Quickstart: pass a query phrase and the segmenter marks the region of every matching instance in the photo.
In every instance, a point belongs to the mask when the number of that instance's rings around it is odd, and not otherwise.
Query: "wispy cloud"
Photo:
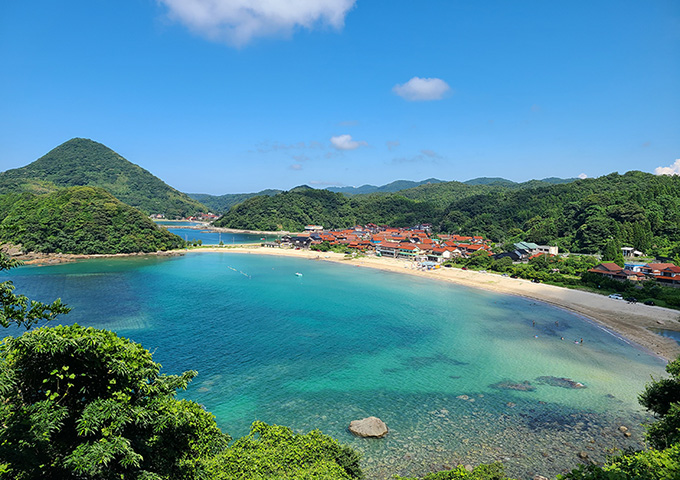
[[[404,84],[398,84],[393,87],[393,92],[403,98],[409,101],[429,101],[442,99],[450,90],[449,85],[444,81],[438,78],[424,78],[414,77]]]
[[[584,179],[588,178],[588,175],[586,173],[582,173],[578,175],[579,180],[580,179]]]
[[[400,146],[400,142],[397,140],[395,141],[388,141],[387,140],[386,145],[389,151],[393,151],[395,149]]]
[[[356,141],[352,139],[351,135],[343,134],[344,135],[335,136],[331,137],[330,141],[334,148],[341,150],[354,150],[362,146],[366,146],[368,142],[362,141]]]
[[[657,175],[680,175],[680,159],[676,159],[672,165],[668,167],[657,167],[654,172]]]
[[[441,156],[434,151],[432,150],[426,149],[424,149],[419,152],[429,158],[441,158]]]
[[[355,120],[348,120],[350,121],[345,121],[339,122],[339,124],[337,125],[344,127],[352,127],[357,126],[359,125],[359,121]]]
[[[338,30],[343,27],[346,15],[354,6],[357,0],[157,0],[167,8],[169,17],[187,26],[190,30],[211,40],[222,41],[235,46],[244,46],[256,37],[289,36],[298,28],[312,29],[321,26],[328,26]]]
[[[293,164],[289,166],[289,169],[296,171],[299,171],[303,169],[302,165],[300,164]]]

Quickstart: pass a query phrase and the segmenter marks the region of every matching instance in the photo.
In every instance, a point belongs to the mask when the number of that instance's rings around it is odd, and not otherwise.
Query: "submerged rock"
[[[568,378],[562,377],[546,376],[536,377],[536,381],[540,383],[563,388],[577,389],[586,388],[584,384],[575,381]]]
[[[537,387],[532,386],[530,382],[526,381],[520,382],[513,382],[509,380],[505,380],[491,385],[489,386],[492,388],[509,390],[522,391],[534,391]]]
[[[349,428],[350,432],[358,436],[363,437],[382,438],[388,433],[388,429],[385,423],[377,417],[372,416],[359,420],[355,420],[350,423]]]

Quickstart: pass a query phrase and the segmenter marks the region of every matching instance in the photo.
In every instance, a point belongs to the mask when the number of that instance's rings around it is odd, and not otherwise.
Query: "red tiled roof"
[[[647,264],[640,268],[648,268],[652,270],[662,270],[669,267],[675,266],[674,264],[670,263],[651,263]]]

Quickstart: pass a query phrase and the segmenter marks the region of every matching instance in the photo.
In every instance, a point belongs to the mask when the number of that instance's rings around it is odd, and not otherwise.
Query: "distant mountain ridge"
[[[159,213],[171,218],[188,216],[200,211],[208,210],[206,206],[173,188],[143,168],[127,160],[103,144],[85,138],[74,138],[53,149],[44,156],[24,167],[10,170],[0,173],[0,194],[28,192],[37,193],[49,193],[65,187],[90,186],[104,188],[121,201],[148,214]]]
[[[247,193],[216,195],[197,193],[192,193],[186,194],[191,198],[207,206],[213,213],[223,213],[228,211],[233,206],[243,202],[250,198],[257,196],[272,196],[282,192],[282,190],[272,189],[267,189],[256,193]]]
[[[424,184],[430,184],[443,182],[444,181],[434,178],[430,178],[425,180],[420,181],[398,180],[385,185],[378,186],[367,184],[357,187],[352,187],[348,186],[344,187],[336,187],[338,186],[327,187],[326,190],[337,193],[342,193],[346,195],[368,194],[381,192],[388,193],[393,193],[402,190],[417,187]]]

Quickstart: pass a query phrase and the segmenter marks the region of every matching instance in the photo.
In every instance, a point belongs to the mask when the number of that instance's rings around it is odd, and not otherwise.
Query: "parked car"
[[[467,270],[467,267],[464,266],[460,268],[463,270]]]
[[[624,299],[629,303],[637,303],[637,299],[634,297],[628,297]]]
[[[542,282],[538,279],[535,278],[530,281],[533,283],[538,283]]]
[[[615,293],[616,294],[611,294],[610,293],[609,298],[617,300],[623,300],[623,296],[621,294]]]
[[[653,306],[655,305],[655,302],[652,300],[648,300],[644,301],[645,306],[646,305]]]

